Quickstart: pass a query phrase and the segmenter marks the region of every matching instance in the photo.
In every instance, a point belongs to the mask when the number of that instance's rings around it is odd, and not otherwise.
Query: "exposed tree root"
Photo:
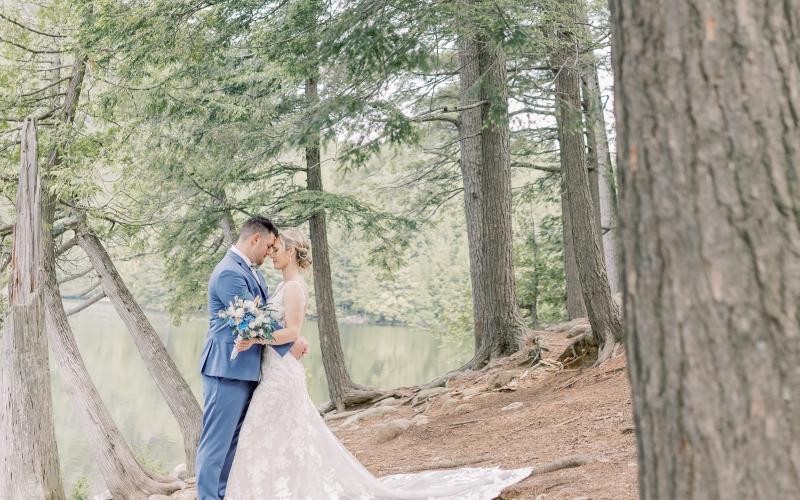
[[[420,464],[410,468],[401,468],[397,469],[397,472],[410,473],[428,470],[435,470],[453,468],[476,464],[484,461],[491,460],[492,456],[488,454],[476,457],[443,462],[439,462],[434,464]]]
[[[404,395],[395,390],[387,390],[383,391],[369,388],[364,386],[355,385],[346,392],[343,399],[345,409],[369,403],[374,403],[390,397],[397,396],[401,397]],[[330,400],[318,407],[319,412],[322,416],[336,409],[336,405]]]
[[[565,349],[559,356],[557,360],[563,364],[564,368],[578,368],[590,366],[597,366],[614,357],[621,344],[611,339],[606,340],[601,346],[593,332],[589,331],[578,336]]]
[[[570,369],[583,367],[593,365],[598,358],[599,346],[597,340],[591,331],[589,331],[578,336],[569,344],[557,359],[566,368]]]
[[[573,455],[560,458],[556,460],[539,465],[533,467],[532,475],[536,475],[548,473],[567,468],[571,468],[585,465],[594,461],[592,457],[585,455]]]

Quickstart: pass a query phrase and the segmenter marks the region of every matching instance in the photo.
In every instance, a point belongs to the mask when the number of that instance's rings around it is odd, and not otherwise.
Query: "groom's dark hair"
[[[245,239],[256,233],[259,233],[265,236],[269,233],[271,233],[276,237],[280,236],[277,228],[272,221],[267,218],[259,216],[255,216],[247,220],[242,226],[239,235],[239,239]]]

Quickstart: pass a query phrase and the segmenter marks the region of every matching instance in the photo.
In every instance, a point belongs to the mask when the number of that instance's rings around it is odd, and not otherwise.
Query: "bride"
[[[225,497],[229,500],[273,499],[288,500],[386,500],[390,499],[487,500],[498,496],[502,489],[523,479],[531,473],[531,469],[503,470],[496,468],[467,468],[429,471],[376,478],[353,456],[327,427],[308,395],[304,367],[294,356],[280,356],[274,349],[264,349],[261,369],[261,381],[254,393],[240,432],[238,449],[232,466]],[[290,229],[281,233],[272,256],[273,266],[283,272],[283,279],[269,300],[275,318],[286,327],[273,333],[277,345],[297,339],[303,324],[308,300],[306,285],[301,272],[312,264],[309,239],[300,230]],[[244,341],[236,344],[239,351],[250,349],[254,341]]]

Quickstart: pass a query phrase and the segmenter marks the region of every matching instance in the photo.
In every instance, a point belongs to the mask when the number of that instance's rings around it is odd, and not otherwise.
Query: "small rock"
[[[441,402],[441,410],[445,412],[449,412],[453,409],[459,404],[459,400],[451,397],[445,397]]]
[[[408,419],[397,419],[381,425],[377,427],[377,430],[375,440],[378,444],[387,442],[395,438],[407,430],[412,424]]]
[[[417,394],[412,402],[412,406],[422,402],[423,402],[432,397],[441,394],[445,393],[450,391],[450,389],[443,387],[433,387],[435,388],[426,389],[421,391]]]
[[[476,406],[472,404],[468,403],[462,403],[455,408],[454,411],[455,414],[460,414],[469,413],[475,410]]]
[[[463,397],[464,401],[465,400],[469,399],[481,393],[483,389],[476,387],[469,387],[471,388],[464,389],[461,393]]]
[[[501,407],[501,411],[511,411],[516,410],[523,407],[524,406],[522,402],[514,402],[510,404],[502,408]]]
[[[430,422],[430,418],[427,416],[423,414],[419,414],[412,418],[412,421],[413,425],[417,426],[421,426],[426,425]]]
[[[105,490],[105,491],[99,494],[92,497],[92,500],[113,500],[113,498],[109,490]]]
[[[385,399],[380,401],[374,405],[374,407],[393,406],[397,406],[401,404],[402,402],[399,398],[391,397]]]
[[[181,490],[177,492],[172,495],[171,500],[197,500],[198,496],[195,488],[189,489]]]
[[[362,420],[366,418],[379,416],[382,417],[398,410],[396,406],[379,406],[374,408],[369,408],[347,417],[340,427],[349,427],[360,422]]]
[[[186,464],[178,464],[173,470],[171,476],[179,480],[186,480],[188,477],[188,470]]]
[[[511,382],[517,375],[517,371],[513,370],[507,370],[494,373],[489,377],[488,382],[490,388],[499,388],[504,386]]]

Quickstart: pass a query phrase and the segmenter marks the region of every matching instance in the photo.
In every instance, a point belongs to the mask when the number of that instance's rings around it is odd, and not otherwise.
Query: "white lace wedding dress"
[[[305,370],[301,362],[289,353],[282,357],[272,348],[264,348],[261,371],[262,379],[254,393],[242,426],[225,496],[226,500],[387,500],[391,499],[488,500],[497,496],[506,487],[520,481],[530,474],[531,469],[504,470],[497,468],[466,468],[394,475],[376,478],[351,454],[327,427],[308,395]],[[269,301],[280,320],[283,313],[283,290],[286,283],[281,283]]]

